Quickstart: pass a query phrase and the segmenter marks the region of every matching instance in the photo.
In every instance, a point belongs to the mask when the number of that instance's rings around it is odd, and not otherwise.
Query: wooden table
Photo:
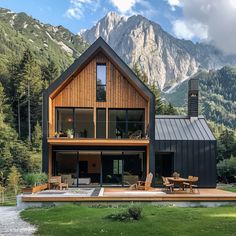
[[[191,181],[189,179],[178,177],[180,178],[168,177],[166,178],[170,181],[168,182],[175,184],[173,185],[177,185],[183,188],[181,189],[184,190],[184,184],[182,183],[186,182],[191,184]]]

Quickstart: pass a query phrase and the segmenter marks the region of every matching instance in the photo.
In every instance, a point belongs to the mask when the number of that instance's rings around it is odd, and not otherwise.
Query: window
[[[71,129],[75,138],[93,138],[94,136],[94,130],[93,113],[93,109],[81,108],[56,108],[57,122],[56,127],[56,131],[61,134],[59,135],[62,137],[66,137],[67,135],[67,131]]]
[[[66,136],[67,129],[68,130],[73,130],[73,121],[74,123],[73,109],[71,108],[58,108],[57,111],[57,130],[58,134],[60,132],[62,136]]]
[[[106,138],[106,109],[97,109],[96,124],[96,138]]]
[[[93,114],[93,110],[91,109],[80,109],[76,108],[75,111],[75,137],[82,138],[93,138],[94,136],[94,129]]]
[[[141,137],[144,133],[144,123],[145,125],[144,118],[144,109],[109,109],[109,138],[114,138],[118,139],[127,138],[132,138],[136,139]]]
[[[99,101],[103,102],[106,101],[106,64],[97,64],[96,73],[97,73],[96,84],[96,100]]]
[[[122,160],[113,160],[113,174],[122,174],[123,168],[123,164]]]

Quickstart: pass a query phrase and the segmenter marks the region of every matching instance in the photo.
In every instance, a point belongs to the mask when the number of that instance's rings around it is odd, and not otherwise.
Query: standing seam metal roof
[[[200,140],[202,141],[207,140],[205,141],[216,140],[206,121],[204,117],[200,116],[196,118],[191,118],[184,116],[156,116],[155,119],[155,140]]]

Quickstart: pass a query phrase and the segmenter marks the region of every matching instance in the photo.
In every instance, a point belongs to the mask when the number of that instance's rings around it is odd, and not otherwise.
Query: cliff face
[[[182,40],[175,38],[163,30],[161,26],[139,15],[132,16],[128,18],[124,17],[110,11],[105,17],[98,21],[96,25],[90,29],[79,33],[88,43],[92,43],[100,36],[104,38],[108,43],[118,54],[122,59],[132,67],[135,62],[139,62],[147,75],[150,83],[154,83],[158,85],[161,90],[168,87],[181,82],[198,71],[199,68],[209,69],[221,67],[225,65],[236,65],[236,56],[224,56],[222,52],[210,45],[204,44],[195,44],[190,41]]]

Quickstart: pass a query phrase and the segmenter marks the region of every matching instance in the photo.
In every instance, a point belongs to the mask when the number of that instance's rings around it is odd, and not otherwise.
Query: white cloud
[[[191,30],[189,30],[185,22],[181,20],[177,20],[172,23],[173,25],[173,29],[174,33],[178,38],[191,39],[194,37],[193,31],[192,33]]]
[[[180,7],[181,5],[180,0],[166,0],[167,2],[170,6],[172,11],[175,11],[176,9],[176,7]]]
[[[66,11],[65,15],[70,18],[74,18],[79,19],[83,17],[84,15],[85,10],[96,11],[99,5],[99,0],[70,0],[70,6],[68,10]]]
[[[173,30],[176,36],[188,39],[190,39],[194,37],[198,37],[200,39],[206,39],[224,52],[228,54],[236,54],[236,0],[219,0],[215,1],[211,0],[179,0],[183,13],[183,17],[172,22],[173,26]]]
[[[197,22],[191,22],[190,24],[187,22],[183,20],[176,20],[172,22],[174,34],[179,38],[184,39],[190,40],[196,37],[203,40],[207,39],[207,27],[204,25],[200,24]]]
[[[127,14],[131,13],[131,15],[134,11],[133,10],[134,6],[141,0],[110,0],[110,2],[111,2],[113,6],[115,6],[119,12],[123,14]]]

